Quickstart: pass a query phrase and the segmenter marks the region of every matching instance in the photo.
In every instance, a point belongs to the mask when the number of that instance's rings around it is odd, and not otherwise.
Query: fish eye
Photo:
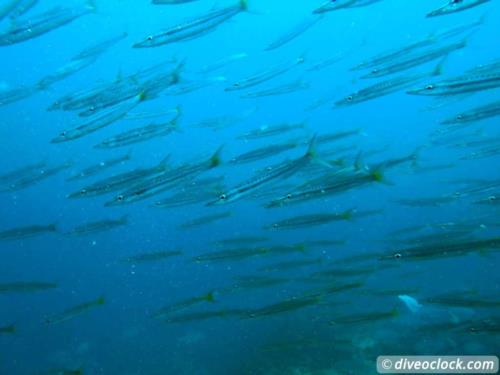
[[[292,194],[287,194],[286,198],[289,199],[293,198],[292,197]]]
[[[148,36],[147,39],[148,41],[152,41],[153,40],[153,36]]]
[[[117,201],[123,201],[124,197],[123,195],[120,195],[116,197]]]
[[[352,101],[353,99],[353,95],[352,97],[351,95],[347,97],[348,102],[349,101]]]
[[[434,85],[430,84],[431,85],[428,85],[424,88],[427,90],[433,90],[434,89]]]
[[[82,189],[80,192],[80,194],[86,194],[87,192],[87,190],[86,189]]]
[[[274,228],[278,228],[279,225],[277,223],[273,223],[275,224],[272,224],[273,229]]]
[[[462,120],[464,116],[460,114],[456,116],[457,121],[458,120]]]
[[[498,198],[496,196],[492,195],[493,196],[489,196],[488,199],[490,201],[494,201]]]
[[[235,85],[234,86],[238,87],[241,85],[239,84],[241,83],[237,82],[233,84]]]
[[[227,196],[225,194],[221,194],[219,198],[221,200],[226,200]]]
[[[68,134],[66,133],[68,132],[64,131],[59,134],[63,137],[64,137]]]
[[[403,258],[402,257],[402,254],[400,253],[396,253],[395,255],[394,253],[394,258],[399,259]]]
[[[374,69],[370,72],[374,73],[378,73],[379,70],[378,69]]]

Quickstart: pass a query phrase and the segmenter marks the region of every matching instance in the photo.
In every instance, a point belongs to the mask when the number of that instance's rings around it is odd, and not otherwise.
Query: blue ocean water
[[[426,14],[444,4],[440,0],[407,1],[389,0],[312,15],[322,1],[300,2],[249,0],[248,9],[193,38],[152,48],[132,48],[134,44],[212,10],[234,5],[233,1],[200,0],[174,5],[158,5],[136,0],[97,0],[96,10],[36,38],[1,46],[0,96],[34,84],[66,64],[83,49],[127,32],[127,36],[109,47],[89,66],[19,101],[0,106],[1,175],[41,162],[45,164],[31,172],[42,176],[51,166],[70,165],[59,173],[21,189],[13,188],[12,181],[0,184],[0,232],[36,225],[56,224],[57,231],[0,242],[0,328],[15,324],[15,333],[0,333],[0,375],[68,373],[140,375],[187,374],[375,374],[377,356],[385,354],[449,354],[492,355],[500,353],[498,333],[500,287],[498,247],[500,230],[498,199],[500,188],[498,115],[448,131],[441,121],[499,99],[498,88],[448,96],[442,100],[405,93],[408,89],[463,75],[468,69],[498,61],[500,10],[497,0],[450,15],[427,18]],[[47,109],[66,95],[125,80],[128,88],[140,80],[123,78],[160,63],[167,73],[178,67],[180,79],[154,96],[141,88],[134,94],[147,97],[122,118],[90,134],[60,144],[50,140],[88,120],[77,112]],[[222,145],[221,164],[191,176],[202,181],[193,188],[192,179],[180,179],[162,192],[134,203],[108,207],[104,204],[136,184],[94,197],[72,199],[67,196],[117,173],[155,166],[168,155],[167,167],[173,173],[206,160]],[[448,46],[437,34],[482,20],[453,39],[466,42],[465,47],[386,77],[365,80],[354,66],[376,55],[424,39]],[[312,137],[353,130],[358,134],[317,146],[316,156],[292,175],[283,175],[228,204],[209,205],[244,182],[300,160]],[[309,189],[324,189],[327,177],[342,181],[378,165],[380,180],[278,208],[266,208],[268,202]],[[342,108],[333,103],[367,86],[399,76],[430,72],[438,64],[442,64],[440,77],[428,76],[391,94]],[[165,136],[113,149],[98,149],[93,146],[124,131],[172,120],[174,107],[181,108],[178,129]],[[1,19],[2,35],[19,22],[32,19],[57,6],[81,10],[82,2],[40,1],[17,20]],[[230,161],[247,151],[292,141],[298,145],[285,152],[242,165]],[[233,91],[224,90],[235,82],[295,61],[302,56],[304,61],[254,87]],[[337,220],[273,231],[272,224],[288,218],[336,212]],[[67,234],[80,225],[126,216],[128,224],[81,235]],[[131,159],[85,179],[67,181],[80,170],[126,154]],[[277,49],[265,51],[267,45],[312,17],[322,17],[312,27]],[[194,195],[209,192],[195,203],[168,208],[153,207],[155,202],[182,192]],[[301,80],[307,87],[281,95],[243,99],[243,94],[277,87]],[[47,318],[103,296],[105,302],[56,324],[47,324]],[[273,136],[253,139],[240,136],[258,129],[299,122],[305,126]],[[256,250],[256,256],[197,262],[197,256],[225,250]],[[1,285],[22,282],[56,283],[58,287],[40,291],[3,291]],[[179,251],[183,254],[147,263],[126,258],[161,251]],[[184,222],[227,211],[231,215],[204,225],[182,228]],[[423,304],[419,312],[411,312],[399,297],[406,293]],[[432,302],[431,296],[460,296],[463,306]],[[314,298],[307,306],[280,309],[272,304]],[[215,311],[211,318],[171,322],[171,318]],[[405,259],[408,248],[427,252],[424,260]],[[245,287],[238,284],[241,277],[264,282],[262,287]],[[169,91],[200,83],[201,88],[179,95]],[[206,72],[206,67],[239,53],[216,70]],[[224,247],[216,241],[240,237],[240,243]],[[389,161],[410,155],[405,163],[389,168]],[[223,183],[204,185],[207,177],[224,177]],[[445,252],[449,244],[466,244],[459,252]],[[157,318],[156,312],[166,306],[178,310]],[[333,57],[336,61],[319,70],[310,68]],[[220,128],[199,126],[207,118],[219,123]],[[415,226],[420,227],[398,237],[392,232]],[[214,301],[192,300],[213,291]],[[311,260],[310,264],[286,267],[286,262]],[[421,200],[444,197],[446,202],[424,204]],[[341,323],[345,317],[363,317],[366,321]],[[246,237],[267,237],[265,242],[254,244]],[[385,254],[402,254],[402,259],[383,260]],[[364,260],[344,262],[344,258],[361,255]],[[472,300],[496,301],[485,307]],[[333,275],[318,278],[318,273],[331,270]],[[353,285],[336,293],[327,289]],[[484,327],[480,333],[471,333],[471,327]],[[283,270],[265,270],[279,263]],[[120,91],[108,88],[108,98]],[[365,211],[377,211],[363,218]],[[431,243],[424,236],[435,235]]]

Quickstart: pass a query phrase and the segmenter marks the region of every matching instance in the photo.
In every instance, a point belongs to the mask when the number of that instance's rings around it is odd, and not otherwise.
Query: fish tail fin
[[[101,296],[97,299],[96,304],[99,305],[103,305],[105,304],[105,300],[104,296]]]
[[[51,223],[53,224],[49,224],[47,228],[48,230],[56,232],[58,231],[57,224],[58,223]]]
[[[386,182],[385,176],[385,172],[384,165],[380,165],[375,168],[370,170],[370,174],[373,179],[375,182],[384,183]]]
[[[295,246],[294,244],[294,248],[298,251],[305,254],[306,252],[307,254],[307,248],[305,244],[296,244]]]
[[[127,224],[128,222],[129,214],[126,214],[122,216],[119,220],[122,224]]]
[[[320,158],[317,153],[316,146],[317,135],[315,134],[311,139],[308,144],[308,147],[306,152],[304,156],[305,157],[311,161],[319,164],[324,166],[328,168],[332,168],[332,165],[326,161]]]
[[[418,146],[413,152],[410,156],[411,163],[411,167],[413,168],[417,168],[418,166],[419,157],[422,146]]]
[[[363,160],[363,152],[360,150],[356,156],[354,163],[354,168],[357,172],[358,171],[362,170],[365,166],[365,164]]]
[[[212,303],[216,301],[215,298],[215,293],[212,291],[208,292],[203,298],[205,300]]]
[[[84,370],[83,367],[81,367],[75,370],[75,375],[82,375],[84,374]]]
[[[172,82],[173,84],[177,84],[182,81],[181,77],[181,74],[186,64],[186,62],[187,61],[183,60],[179,62],[178,62],[176,66],[172,72]]]
[[[183,114],[183,110],[181,105],[178,105],[176,108],[176,114],[174,118],[173,118],[171,122],[174,128],[174,132],[175,131],[179,133],[183,133],[183,131],[181,127],[179,125],[180,119],[182,118]]]
[[[488,18],[488,14],[487,13],[483,13],[476,22],[477,25],[483,25],[487,19]]]
[[[308,144],[308,147],[305,156],[311,159],[314,159],[317,155],[316,145],[317,141],[317,135],[315,134],[310,140]]]
[[[167,169],[169,160],[170,160],[171,156],[169,153],[168,155],[163,158],[159,163],[157,167],[159,168],[157,169],[165,170]]]
[[[247,11],[248,9],[248,0],[239,0],[239,5],[241,10],[243,11]]]
[[[356,208],[351,208],[341,213],[340,216],[343,220],[351,220],[353,216],[353,214],[356,210]]]
[[[12,334],[16,333],[17,328],[16,328],[15,324],[11,324],[4,328],[4,330],[6,333]]]
[[[393,317],[397,317],[399,316],[399,312],[397,308],[393,308],[390,313],[391,316]]]
[[[438,63],[435,67],[431,72],[430,75],[433,76],[437,76],[442,75],[443,71],[443,67],[447,60],[448,56],[444,56]]]
[[[96,0],[87,0],[86,3],[86,8],[90,10],[92,12],[97,12],[97,7]]]
[[[209,164],[210,168],[214,168],[222,164],[221,153],[224,147],[222,144],[209,159]]]

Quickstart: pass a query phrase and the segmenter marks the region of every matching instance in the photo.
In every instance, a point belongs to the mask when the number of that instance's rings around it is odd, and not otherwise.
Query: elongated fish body
[[[411,54],[423,48],[435,45],[439,42],[459,35],[474,28],[482,25],[484,21],[482,17],[474,22],[461,25],[448,29],[439,31],[424,38],[398,48],[387,51],[376,55],[370,59],[359,64],[350,69],[353,70],[358,70],[368,68],[374,68],[385,63],[389,63],[392,61],[397,61],[398,59]]]
[[[73,60],[67,64],[58,69],[53,73],[42,78],[37,84],[42,88],[47,88],[53,84],[66,78],[84,69],[89,66],[95,62],[95,57],[88,57],[77,60]]]
[[[171,62],[170,60],[154,66],[153,66],[123,78],[116,79],[115,81],[99,84],[88,89],[84,89],[74,93],[63,96],[51,105],[47,110],[62,110],[66,111],[85,110],[80,115],[89,116],[94,114],[98,111],[104,109],[132,98],[142,93],[147,92],[149,97],[157,95],[159,91],[178,81],[179,71],[182,65],[178,65],[172,70],[166,73],[162,72]]]
[[[210,64],[205,66],[200,69],[199,73],[204,74],[216,71],[227,66],[232,63],[233,63],[237,61],[248,57],[248,54],[244,52],[240,52],[229,56]]]
[[[151,262],[160,261],[169,258],[182,255],[182,251],[174,250],[172,251],[160,251],[140,254],[128,257],[124,259],[124,262],[133,264],[138,263],[147,263]]]
[[[108,207],[134,203],[148,198],[171,189],[174,185],[183,181],[202,172],[205,169],[194,166],[185,166],[175,170],[168,170],[156,176],[141,181],[122,192],[104,205]]]
[[[49,225],[37,225],[17,228],[0,232],[0,241],[13,240],[21,239],[29,237],[33,237],[42,234],[48,233],[52,233],[58,231],[54,223]]]
[[[348,212],[343,213],[328,213],[316,214],[304,215],[282,220],[265,227],[265,228],[274,230],[293,229],[313,226],[326,224],[335,221],[349,220],[350,216]]]
[[[255,86],[270,80],[287,72],[296,66],[303,63],[305,60],[303,56],[298,58],[294,60],[274,67],[247,78],[245,78],[235,82],[230,86],[225,89],[225,91],[232,91],[245,89],[249,87]]]
[[[84,375],[84,373],[83,369],[77,369],[59,368],[55,368],[35,374],[38,375]]]
[[[68,162],[64,163],[64,164],[52,167],[43,167],[23,176],[20,178],[13,181],[6,187],[5,191],[16,191],[30,187],[52,176],[54,176],[63,171],[71,167],[73,165]]]
[[[423,87],[412,89],[406,92],[413,95],[434,96],[439,96],[456,95],[492,89],[500,87],[500,71],[489,74],[486,73],[482,74],[474,74],[434,83],[429,84]]]
[[[105,204],[107,206],[112,206],[128,204],[143,200],[160,193],[169,190],[173,185],[191,178],[193,178],[205,171],[212,169],[220,165],[220,154],[222,150],[221,146],[209,159],[192,165],[186,165],[174,170],[168,170],[156,176],[146,179],[131,187],[127,190],[118,195],[113,199]]]
[[[380,320],[391,319],[397,317],[398,313],[396,309],[390,311],[384,312],[376,312],[365,314],[355,314],[347,316],[340,317],[335,319],[329,323],[333,325],[342,324],[355,324],[366,323]]]
[[[102,149],[117,148],[147,141],[154,138],[163,137],[168,135],[175,131],[175,126],[171,122],[166,124],[152,124],[144,127],[133,129],[109,138],[94,146],[94,148]]]
[[[314,200],[341,193],[351,190],[351,189],[375,182],[379,181],[378,175],[371,173],[357,173],[349,177],[342,178],[337,181],[327,185],[322,185],[317,187],[313,187],[307,190],[293,192],[272,201],[265,206],[268,208],[272,208],[279,207],[290,204],[302,203],[310,200]]]
[[[163,307],[153,314],[153,318],[165,318],[170,314],[176,312],[181,311],[193,306],[207,302],[211,303],[215,302],[215,294],[213,291],[205,294],[186,299],[174,304],[168,305]]]
[[[0,91],[0,107],[6,105],[28,98],[37,93],[40,89],[39,85],[31,85],[29,86],[23,86],[11,89],[4,91]]]
[[[15,333],[16,332],[16,328],[14,324],[10,324],[12,325],[4,326],[0,326],[0,335],[10,335]]]
[[[318,14],[346,8],[352,8],[368,6],[381,0],[329,0],[324,3],[318,8],[313,11],[313,13]]]
[[[134,48],[148,48],[161,46],[167,44],[185,40],[189,40],[207,33],[214,30],[218,26],[236,15],[242,11],[246,10],[246,1],[242,0],[239,4],[220,9],[214,10],[205,15],[174,26],[165,31],[158,34],[149,36],[144,40],[133,45]]]
[[[478,121],[489,118],[500,116],[500,101],[495,101],[495,102],[469,110],[470,111],[463,112],[451,118],[442,121],[441,124],[451,125],[468,123]]]
[[[81,60],[91,58],[95,58],[105,52],[110,48],[128,36],[128,33],[124,32],[118,35],[86,48],[72,58],[72,60]]]
[[[15,9],[22,0],[4,0],[0,5],[0,21],[14,11]]]
[[[305,82],[300,80],[294,82],[282,85],[276,87],[253,92],[249,92],[242,95],[241,98],[256,98],[270,96],[274,96],[286,94],[309,88],[309,85]]]
[[[254,193],[258,189],[266,185],[282,179],[287,178],[293,175],[310,163],[315,158],[315,136],[310,142],[308,150],[305,155],[289,162],[286,162],[278,166],[258,175],[254,178],[233,188],[222,194],[221,194],[217,200],[210,202],[206,205],[220,205],[230,203],[236,201]]]
[[[458,240],[453,242],[445,243],[438,242],[433,244],[429,244],[407,248],[399,251],[392,252],[379,258],[381,260],[391,260],[389,259],[414,261],[423,260],[428,260],[440,258],[463,256],[472,252],[493,249],[500,249],[500,238],[496,237],[478,240]]]
[[[229,217],[233,215],[231,211],[225,211],[227,212],[215,213],[217,214],[208,215],[191,220],[182,224],[181,225],[180,227],[185,229],[195,227],[197,227],[213,223],[215,222]]]
[[[277,303],[258,309],[251,311],[247,314],[246,318],[252,319],[274,315],[302,309],[312,305],[317,304],[320,300],[318,296],[306,296],[304,297],[293,298],[282,302]]]
[[[490,1],[491,0],[449,0],[448,3],[441,7],[428,13],[426,17],[432,17],[445,15],[458,12],[464,11],[471,8],[475,7]]]
[[[100,173],[101,172],[110,168],[117,165],[122,164],[130,159],[130,155],[128,154],[116,158],[105,161],[103,161],[96,165],[88,167],[83,170],[77,174],[67,179],[69,181],[73,181],[90,177]]]
[[[213,199],[218,196],[217,192],[222,190],[222,186],[217,183],[213,184],[209,182],[200,185],[201,188],[191,187],[184,189],[181,192],[155,202],[152,206],[159,208],[170,208],[190,205],[192,204],[205,202]]]
[[[394,61],[394,63],[375,68],[368,74],[363,76],[362,78],[373,78],[385,76],[412,68],[429,62],[445,56],[454,51],[464,48],[466,44],[465,40],[460,42],[451,44],[450,45],[442,46],[433,49],[421,51],[421,53],[411,54],[407,57],[404,57],[399,60]]]
[[[30,281],[28,282],[1,283],[0,284],[0,294],[4,293],[33,293],[52,289],[57,288],[57,284],[51,283]]]
[[[239,164],[248,163],[268,157],[275,156],[282,153],[293,149],[299,146],[299,142],[290,142],[292,143],[278,144],[272,145],[253,150],[235,157],[230,160],[230,163],[235,164]]]
[[[182,4],[196,1],[198,0],[152,0],[152,4],[159,5],[171,5]]]
[[[411,86],[414,84],[431,75],[437,75],[433,72],[432,74],[427,73],[405,76],[400,76],[396,78],[386,80],[364,88],[348,95],[334,104],[337,106],[345,106],[359,103],[381,97],[393,93]]]
[[[94,12],[95,9],[91,2],[86,7],[79,9],[64,8],[58,7],[23,22],[18,19],[15,24],[0,35],[0,46],[5,46],[20,43],[37,37],[68,24],[84,15]]]
[[[496,194],[492,194],[487,197],[473,202],[475,204],[487,205],[496,206],[500,206],[500,193],[494,193]]]
[[[149,168],[141,168],[121,173],[99,181],[91,185],[85,187],[69,195],[68,198],[86,198],[106,194],[112,192],[138,184],[139,181],[147,179],[164,172],[167,168],[164,160],[157,166]]]
[[[37,163],[31,164],[1,175],[0,176],[0,184],[7,184],[13,181],[21,178],[31,174],[34,170],[39,170],[45,166],[47,162],[43,161]]]
[[[281,36],[267,46],[265,50],[270,51],[278,48],[286,44],[299,36],[304,33],[317,23],[322,17],[313,17],[303,21]]]
[[[87,223],[76,227],[70,231],[65,234],[69,235],[74,236],[86,235],[110,230],[119,227],[124,226],[128,224],[128,216],[126,215],[118,219],[112,220],[105,220]]]
[[[90,121],[85,122],[77,127],[69,130],[64,131],[58,136],[52,139],[51,143],[58,143],[65,142],[77,139],[87,135],[103,128],[125,117],[129,111],[136,107],[144,98],[142,94],[140,94],[126,102],[118,104],[116,107],[113,107],[106,113],[99,115],[95,118],[90,119]]]
[[[265,247],[250,247],[248,248],[229,249],[227,250],[217,251],[196,256],[193,259],[197,262],[209,262],[232,261],[237,261],[246,259],[261,255],[269,254],[270,249]]]
[[[15,19],[21,16],[26,13],[38,3],[38,0],[20,0],[18,1],[17,2],[16,7],[11,11],[9,15],[11,19]]]
[[[83,303],[68,309],[59,314],[57,314],[50,316],[45,319],[45,323],[48,325],[58,324],[72,319],[89,311],[97,307],[104,305],[105,301],[103,297],[101,297],[96,300],[88,302]]]
[[[284,124],[269,126],[266,125],[254,130],[253,130],[238,137],[238,139],[248,140],[251,139],[257,139],[279,135],[295,130],[305,129],[306,123],[304,122],[300,122],[302,123]]]

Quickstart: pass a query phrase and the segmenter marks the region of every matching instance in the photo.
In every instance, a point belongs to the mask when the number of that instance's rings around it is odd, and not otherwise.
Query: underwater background
[[[443,0],[344,1],[345,7],[327,10],[336,2],[309,1],[251,0],[245,3],[206,0],[161,4],[138,0],[97,0],[95,4],[46,0],[35,2],[22,14],[0,17],[0,192],[0,374],[111,374],[134,375],[193,374],[375,374],[378,355],[497,355],[500,351],[500,215],[500,94],[500,4],[494,0],[460,11],[428,18],[426,14],[444,5]],[[138,130],[135,142],[115,147],[97,147],[102,141],[151,124],[164,124],[160,135],[147,138]],[[353,70],[355,66],[400,47],[407,50],[386,58],[380,66],[396,70],[380,78],[362,78],[373,69]],[[410,91],[453,79],[462,82],[458,92],[413,96]],[[147,44],[179,28],[189,34],[157,46]],[[129,172],[143,171],[112,190],[107,179]],[[28,34],[46,26],[51,31],[17,41],[21,27]],[[345,106],[338,102],[354,93],[371,96]],[[268,51],[270,44],[291,33],[290,41]],[[81,105],[76,93],[98,92]],[[100,45],[85,58],[74,58],[87,48]],[[261,151],[247,160],[236,159],[255,149]],[[77,110],[60,106],[68,96]],[[78,176],[85,168],[94,166],[95,174]],[[103,125],[96,130],[87,126],[94,118]],[[96,186],[105,190],[88,196],[84,193]],[[485,116],[475,110],[492,104]],[[467,123],[456,115],[473,113]],[[56,78],[46,85],[43,80],[53,73]],[[63,138],[77,128],[75,139]],[[393,77],[408,79],[404,85]]]

